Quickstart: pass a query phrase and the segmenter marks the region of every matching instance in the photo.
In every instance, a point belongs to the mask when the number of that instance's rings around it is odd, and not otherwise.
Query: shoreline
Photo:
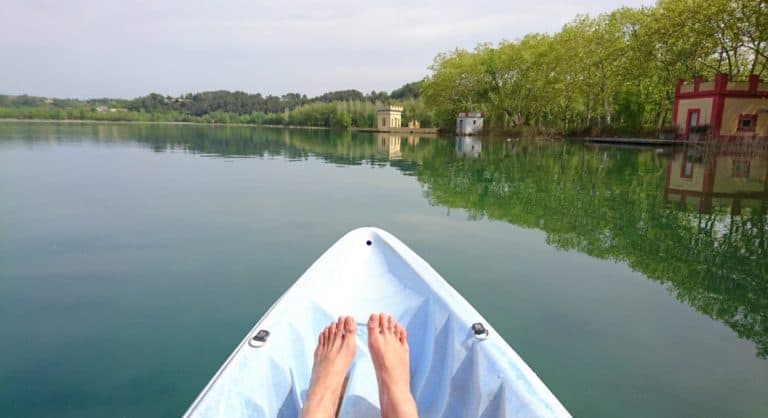
[[[209,126],[214,127],[221,126],[252,127],[265,128],[296,129],[319,130],[347,130],[357,132],[430,135],[439,135],[438,128],[419,128],[422,132],[415,132],[416,128],[405,128],[394,129],[390,131],[381,131],[374,128],[363,128],[357,127],[341,128],[318,126],[280,125],[261,124],[229,123],[194,122],[174,121],[118,121],[87,119],[32,119],[0,118],[0,122],[23,123],[55,123],[74,124],[78,123],[85,124],[127,124],[173,125],[182,126],[186,125],[195,126]]]
[[[88,119],[27,119],[5,118],[0,118],[0,122],[23,123],[57,123],[74,124],[78,123],[87,124],[138,124],[161,125],[186,125],[209,126],[213,127],[222,126],[255,127],[279,128],[302,129],[325,130],[330,130],[335,128],[325,127],[282,125],[263,125],[239,123],[221,123],[199,122],[169,121],[116,121]]]
[[[64,124],[87,124],[91,125],[102,124],[137,125],[199,126],[220,127],[239,127],[315,130],[337,130],[341,131],[346,130],[356,132],[422,135],[435,137],[440,136],[449,136],[445,134],[428,132],[409,132],[409,128],[402,128],[396,131],[379,131],[374,128],[362,128],[356,127],[338,128],[315,126],[280,125],[258,124],[231,123],[190,122],[178,121],[118,121],[87,119],[32,119],[0,118],[0,122],[15,123]],[[684,144],[686,141],[669,141],[637,137],[576,137],[560,136],[552,137],[540,136],[531,138],[539,140],[573,141],[585,143],[626,145],[659,146],[671,146]],[[480,135],[476,137],[496,139],[504,139],[506,135],[495,132],[491,132],[486,135]]]

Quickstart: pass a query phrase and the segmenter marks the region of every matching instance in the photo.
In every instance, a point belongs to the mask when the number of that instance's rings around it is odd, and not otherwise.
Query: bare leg
[[[376,374],[379,388],[379,396],[382,418],[418,418],[415,401],[410,391],[409,352],[406,330],[389,315],[381,313],[371,315],[368,322],[368,343]]]
[[[355,355],[356,325],[351,316],[340,318],[322,331],[318,339],[318,344],[314,354],[314,361],[311,379],[306,401],[300,415],[301,418],[333,418],[337,411],[343,383]]]

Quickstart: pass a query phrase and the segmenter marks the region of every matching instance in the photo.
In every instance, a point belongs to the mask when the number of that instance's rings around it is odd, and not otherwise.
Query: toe
[[[346,316],[344,319],[344,325],[343,323],[344,330],[346,334],[355,334],[356,332],[356,325],[354,319],[350,316]]]
[[[325,338],[325,349],[328,350],[332,350],[334,338],[333,331],[334,333],[334,329],[331,327],[326,331]]]
[[[370,315],[368,322],[368,326],[369,332],[372,331],[377,331],[380,327],[380,319],[378,314],[374,313]]]
[[[345,321],[343,317],[339,317],[339,318],[334,325],[336,333],[339,335],[342,335],[344,331],[345,325]]]
[[[384,333],[387,329],[387,319],[388,315],[384,313],[379,313],[379,331],[380,333]]]
[[[406,339],[406,332],[404,328],[398,323],[396,323],[395,326],[395,335],[399,342],[403,343]]]
[[[320,343],[318,348],[322,349],[326,348],[329,342],[329,329],[326,327],[321,333],[319,339],[320,339]]]
[[[395,322],[391,315],[386,315],[386,327],[389,332],[393,332],[395,328]]]

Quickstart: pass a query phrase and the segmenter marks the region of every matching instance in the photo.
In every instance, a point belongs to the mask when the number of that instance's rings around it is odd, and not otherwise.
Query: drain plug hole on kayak
[[[371,246],[372,245],[372,241],[371,240],[367,240],[366,243],[367,246]]]

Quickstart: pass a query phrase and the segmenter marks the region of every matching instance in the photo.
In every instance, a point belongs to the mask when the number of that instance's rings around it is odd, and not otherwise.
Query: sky
[[[429,75],[429,67],[438,53],[460,48],[473,49],[478,43],[517,39],[530,32],[555,32],[579,14],[596,14],[622,7],[652,6],[653,0],[586,0],[402,1],[374,2],[339,0],[310,1],[204,0],[0,0],[0,94],[26,94],[49,97],[95,98],[100,97],[132,98],[153,92],[174,96],[186,93],[221,89],[280,95],[291,91],[314,96],[333,90],[389,91]]]

